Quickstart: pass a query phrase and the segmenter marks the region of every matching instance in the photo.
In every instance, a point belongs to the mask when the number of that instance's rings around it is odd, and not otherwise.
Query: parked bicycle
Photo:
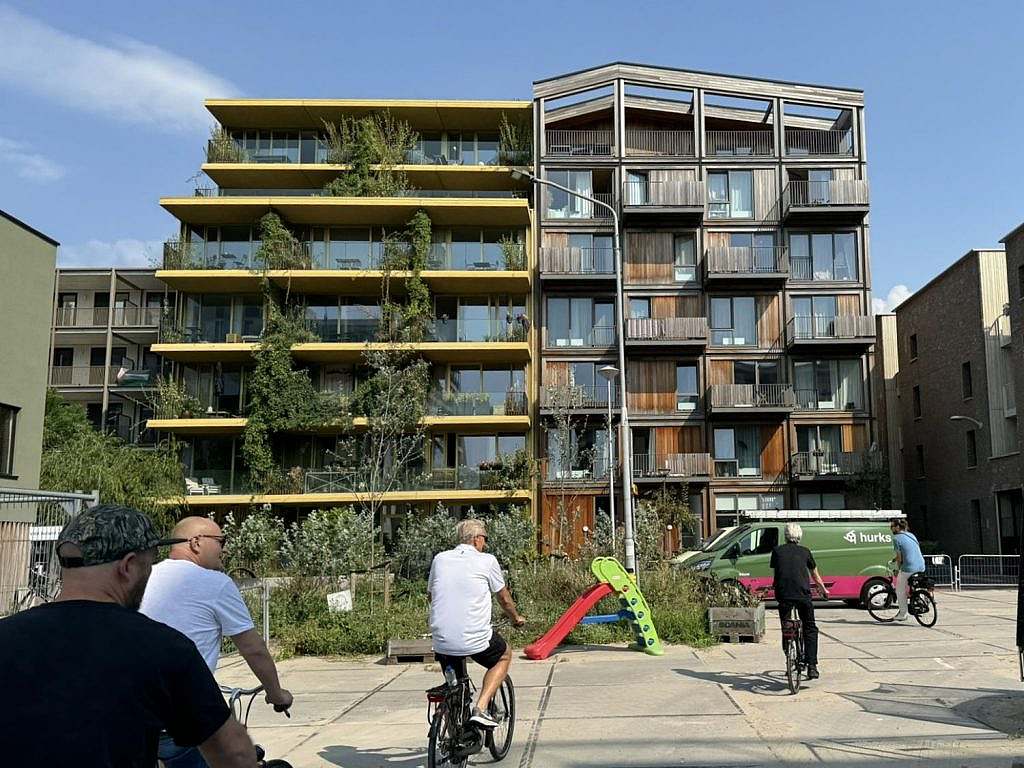
[[[479,753],[486,746],[496,762],[502,760],[510,749],[515,727],[515,693],[511,678],[507,676],[488,707],[489,714],[499,725],[494,729],[482,729],[469,722],[476,687],[467,674],[460,678],[452,668],[446,668],[445,683],[427,690],[428,708],[427,718],[430,725],[427,768],[440,768],[444,766],[463,768],[471,755]]]
[[[798,619],[782,619],[782,636],[787,645],[786,650],[786,670],[788,686],[792,694],[796,694],[800,688],[802,677],[806,667],[802,622]]]
[[[908,614],[913,616],[922,627],[933,627],[937,620],[937,607],[934,597],[934,580],[921,573],[916,573],[908,581]],[[897,594],[891,578],[887,584],[877,586],[868,596],[867,607],[869,614],[878,621],[884,623],[894,622],[899,610]]]
[[[261,685],[251,689],[235,688],[221,685],[220,689],[223,694],[228,697],[228,704],[237,720],[246,728],[250,711],[256,698],[265,688]],[[258,763],[261,768],[292,768],[291,764],[286,761],[278,759],[265,760],[265,750],[259,745],[255,743],[255,747]],[[275,705],[273,710],[284,713],[290,719],[290,712]],[[248,697],[248,704],[243,704],[242,697]]]

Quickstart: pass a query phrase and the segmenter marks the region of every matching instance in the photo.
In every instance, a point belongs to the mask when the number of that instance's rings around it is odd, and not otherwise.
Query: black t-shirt
[[[21,766],[74,766],[78,768],[152,768],[156,765],[158,736],[163,727],[183,746],[195,746],[207,740],[231,715],[214,679],[194,644],[184,635],[141,614],[115,604],[90,601],[68,601],[42,605],[0,621],[0,747],[6,764]]]
[[[810,572],[817,566],[809,549],[792,542],[787,543],[775,548],[771,555],[770,565],[774,572],[773,586],[776,600],[798,600],[810,598]]]

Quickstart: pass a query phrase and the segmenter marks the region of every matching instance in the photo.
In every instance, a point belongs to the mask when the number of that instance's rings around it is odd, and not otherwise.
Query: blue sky
[[[532,80],[617,60],[860,88],[866,91],[874,294],[885,301],[915,289],[971,247],[991,245],[1024,220],[1024,101],[1021,97],[1024,68],[1020,47],[1024,3],[837,3],[579,2],[373,3],[189,2],[0,2],[0,207],[62,241],[61,264],[145,264],[176,226],[156,203],[160,195],[186,193],[201,162],[209,121],[201,106],[202,98],[235,95],[270,97],[529,98]],[[536,36],[531,28],[541,18],[554,21]]]

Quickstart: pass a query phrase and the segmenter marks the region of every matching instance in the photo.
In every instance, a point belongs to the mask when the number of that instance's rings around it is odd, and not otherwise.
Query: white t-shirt
[[[211,671],[215,671],[219,657],[222,637],[226,635],[230,637],[254,628],[253,621],[236,585],[225,573],[204,568],[188,560],[166,559],[153,567],[140,609],[141,613],[181,632],[194,642]]]
[[[439,553],[433,558],[428,584],[428,591],[431,597],[430,622],[434,650],[442,654],[456,656],[468,656],[484,651],[489,645],[492,633],[491,621],[492,595],[506,586],[498,563],[494,556],[477,550],[470,544],[460,544],[454,549]]]

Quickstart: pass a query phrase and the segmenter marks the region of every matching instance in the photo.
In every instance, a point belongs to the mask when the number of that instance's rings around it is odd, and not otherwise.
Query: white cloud
[[[45,183],[58,180],[65,175],[65,170],[62,166],[40,154],[33,152],[31,146],[22,142],[0,137],[0,165],[11,167],[15,175],[20,178],[39,183]]]
[[[890,289],[884,299],[872,297],[872,310],[874,314],[880,314],[894,311],[897,306],[910,297],[912,293],[905,284],[897,284]]]
[[[0,6],[0,29],[4,29],[0,55],[0,83],[28,91],[70,107],[132,123],[152,125],[164,130],[185,131],[206,129],[213,121],[202,105],[204,98],[234,96],[238,91],[231,83],[176,55],[132,39],[120,38],[105,45],[64,32],[6,6]]]
[[[71,245],[62,245],[59,250],[58,259],[59,267],[126,267],[149,268],[154,267],[162,250],[162,240],[142,240],[126,238],[110,241],[90,240],[83,244]]]

